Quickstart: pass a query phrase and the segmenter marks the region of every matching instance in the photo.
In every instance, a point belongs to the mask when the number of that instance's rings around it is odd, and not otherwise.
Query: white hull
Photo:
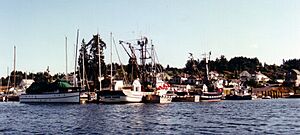
[[[80,92],[71,92],[69,93],[56,93],[38,94],[24,94],[20,95],[20,102],[23,103],[80,103]]]
[[[125,95],[115,95],[113,90],[112,92],[111,90],[111,94],[104,95],[100,96],[100,102],[107,103],[138,103],[142,101],[143,94],[142,92],[126,90],[123,90],[122,93]],[[120,92],[121,91],[114,91],[116,92]]]

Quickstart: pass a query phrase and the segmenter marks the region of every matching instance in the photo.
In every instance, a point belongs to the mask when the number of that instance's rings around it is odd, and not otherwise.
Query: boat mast
[[[143,83],[146,82],[146,71],[147,73],[146,68],[146,61],[147,57],[146,55],[147,49],[147,45],[148,41],[146,37],[142,37],[144,38],[141,38],[141,40],[138,40],[138,44],[140,47],[140,55],[141,59],[140,57],[142,67],[141,74],[141,80]]]
[[[208,57],[206,53],[204,54],[206,66],[206,70],[207,80],[211,80],[209,78],[209,68],[208,64],[210,59],[211,52],[209,52]]]
[[[67,35],[65,38],[65,47],[66,61],[66,79],[68,82],[68,60],[67,47]]]
[[[6,94],[8,94],[10,84],[11,76],[9,72],[9,67],[7,67],[7,72],[8,80],[7,87]]]
[[[101,64],[102,66],[101,62],[101,58],[100,54],[101,56],[100,51],[100,46],[101,48],[99,38],[100,38],[98,32],[97,34],[97,41],[98,45],[97,43],[98,51],[98,55],[99,63],[98,61],[99,67],[99,90],[102,91],[102,87],[101,76],[102,78],[101,73],[101,67],[102,69]]]
[[[16,86],[16,46],[14,46],[14,89]]]
[[[152,43],[152,39],[151,41],[151,56],[150,56],[152,60],[151,63],[152,69],[152,71],[155,75],[156,71],[156,64],[154,54],[154,45]]]
[[[113,68],[112,65],[113,67],[112,58],[112,48],[113,50],[112,46],[113,48],[112,43],[112,31],[110,34],[110,43],[111,47],[110,52],[110,64],[111,62],[110,71],[111,69],[110,73],[111,79],[110,77],[110,82],[111,86],[110,89],[112,92],[112,76],[113,78],[112,73]]]
[[[152,74],[151,72],[152,76],[152,83],[155,83],[155,87],[156,85],[156,79],[157,81],[156,74],[157,74],[156,69],[156,63],[155,59],[154,46],[152,43],[152,39],[151,41],[151,57],[150,55],[151,59],[151,63],[152,69],[151,68],[152,72],[151,70]]]
[[[85,90],[85,51],[86,50],[82,49],[82,52],[83,56],[82,54],[83,58],[82,56],[83,65],[82,63],[83,67],[82,65],[83,68],[82,75],[82,86]],[[82,45],[85,49],[85,45],[83,44]]]
[[[77,62],[77,54],[78,50],[77,52],[78,48],[78,43],[79,33],[79,29],[77,29],[76,46],[75,44],[75,63],[74,70],[73,83],[76,88],[77,86],[77,80],[76,76]]]

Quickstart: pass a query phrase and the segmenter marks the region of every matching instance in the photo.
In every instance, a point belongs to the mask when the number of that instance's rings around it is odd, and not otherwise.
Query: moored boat
[[[208,90],[205,84],[203,87],[203,91],[200,97],[200,101],[203,102],[216,102],[221,101],[222,95],[221,88],[220,91],[216,91],[214,87],[212,90]]]
[[[59,93],[52,93],[34,94],[24,94],[20,95],[20,102],[23,103],[79,103],[79,92],[73,92],[61,93],[57,92]]]
[[[230,92],[230,94],[225,96],[225,99],[228,100],[252,100],[252,97],[251,92],[252,94],[251,90],[252,91],[250,87],[245,84],[245,82],[242,82],[240,86],[236,89],[232,89]]]
[[[200,98],[202,103],[203,102],[217,102],[221,101],[222,95],[220,93],[216,92],[204,92],[204,94],[203,92]]]
[[[53,83],[34,83],[27,89],[26,90],[26,94],[21,94],[19,100],[20,98],[20,103],[80,103],[80,93],[79,89],[75,87],[71,87],[71,86],[68,82],[60,80],[58,80]]]
[[[223,85],[223,80],[215,79],[210,78],[209,73],[208,63],[209,61],[206,56],[206,53],[204,58],[206,62],[206,78],[205,76],[202,92],[200,97],[200,101],[203,102],[217,102],[221,101],[222,97]],[[210,52],[209,55],[211,54]],[[210,56],[209,57],[210,59]]]
[[[250,95],[226,95],[225,98],[227,100],[252,100],[252,96]]]
[[[142,101],[143,93],[142,91],[141,93],[141,85],[138,79],[134,81],[132,86],[123,86],[123,81],[119,80],[121,81],[115,81],[115,85],[114,90],[106,90],[100,91],[96,94],[98,95],[100,99],[99,101],[103,103],[138,103]]]

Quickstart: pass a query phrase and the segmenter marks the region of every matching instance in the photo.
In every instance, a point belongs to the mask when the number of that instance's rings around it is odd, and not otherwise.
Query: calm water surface
[[[92,104],[21,104],[16,102],[4,103],[0,103],[0,133],[5,134],[300,134],[300,99],[278,99],[276,100],[231,101],[224,101],[216,103],[182,103],[160,104],[128,104],[114,105]]]

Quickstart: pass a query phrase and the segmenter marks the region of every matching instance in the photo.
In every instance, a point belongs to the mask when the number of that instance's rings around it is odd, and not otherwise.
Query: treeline
[[[9,83],[9,86],[14,86],[14,83],[17,85],[21,83],[22,79],[32,79],[36,82],[50,82],[54,80],[61,79],[65,77],[65,74],[57,73],[53,75],[50,75],[48,71],[35,73],[28,73],[20,71],[16,71],[16,76],[15,74],[16,80],[16,82],[14,82],[14,76],[14,72],[12,72],[6,77],[2,77],[0,78],[0,82],[2,86],[7,86]]]
[[[259,71],[266,75],[272,79],[284,79],[285,74],[288,70],[295,69],[300,70],[300,59],[283,60],[283,63],[280,65],[274,65],[276,64],[269,65],[265,63],[263,65],[257,58],[237,57],[232,58],[228,61],[224,55],[223,55],[218,58],[214,60],[209,60],[209,67],[210,71],[216,71],[225,75],[226,78],[230,79],[234,78],[238,78],[239,73],[245,70],[250,73],[254,73]],[[156,72],[167,72],[171,76],[178,75],[184,73],[192,75],[200,76],[205,75],[205,61],[200,59],[194,60],[190,59],[187,60],[184,68],[170,67],[168,64],[165,68],[161,65],[157,64],[154,68]],[[26,78],[35,80],[36,82],[47,81],[49,82],[58,79],[64,79],[66,74],[61,73],[57,73],[53,75],[49,75],[49,71],[34,73],[27,73],[20,71],[16,71],[16,84],[20,84],[21,80]],[[117,63],[113,63],[113,75],[119,79],[125,78],[124,76],[128,77],[132,71],[132,66],[130,63],[125,65],[121,65]],[[1,77],[1,82],[0,82],[2,86],[6,86],[10,81],[10,85],[13,86],[14,74],[12,71],[9,76],[5,77]],[[103,61],[102,66],[103,70],[104,69],[102,74],[107,77],[110,73],[110,64],[106,65]],[[97,71],[96,68],[86,68],[87,72],[92,73]],[[146,67],[148,71],[154,70],[153,69],[152,65],[148,64],[147,63]],[[81,78],[78,73],[77,71],[76,75],[79,80]],[[74,73],[70,73],[69,76],[73,76]],[[97,72],[95,76],[96,77],[98,72]]]
[[[300,70],[300,59],[283,60],[283,64],[279,65],[274,65],[276,64],[269,65],[265,63],[263,64],[256,58],[250,58],[239,56],[241,57],[236,57],[229,59],[228,61],[224,55],[221,55],[220,57],[214,60],[209,60],[209,64],[208,64],[210,72],[211,71],[216,71],[225,75],[225,77],[230,78],[228,79],[238,78],[239,73],[240,73],[245,70],[249,72],[250,73],[261,72],[269,77],[274,80],[275,79],[283,79],[285,74],[288,70],[295,69]],[[174,68],[169,66],[168,65],[166,69],[170,75],[177,75],[183,73],[189,74],[192,75],[197,75],[201,76],[205,75],[206,68],[205,67],[205,60],[199,60],[189,59],[186,63],[184,68],[182,69]]]

